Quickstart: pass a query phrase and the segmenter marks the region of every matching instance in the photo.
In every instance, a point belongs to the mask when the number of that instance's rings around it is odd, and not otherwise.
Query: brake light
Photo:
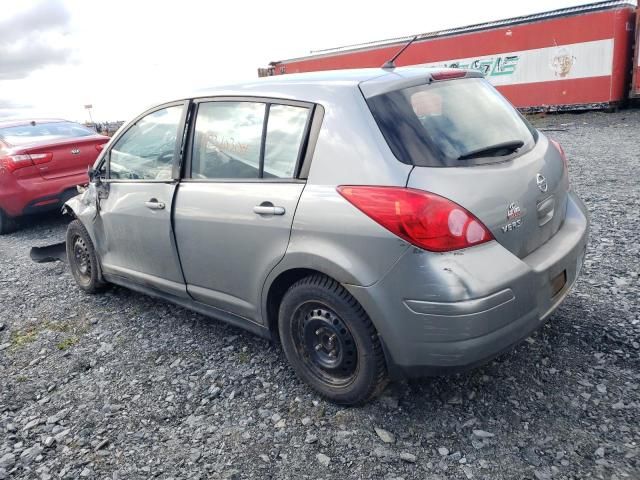
[[[36,165],[46,163],[52,160],[54,154],[50,153],[38,153],[36,154],[30,154],[31,159]]]
[[[11,154],[0,157],[0,166],[11,172],[23,168],[39,164],[47,163],[53,159],[53,153],[34,153],[32,154]]]
[[[568,170],[568,160],[564,151],[561,145],[557,141],[550,139],[550,142],[555,146],[558,151],[559,152],[564,164],[566,170]]]
[[[10,172],[26,167],[34,165],[29,154],[17,154],[15,155],[7,155],[0,158],[0,166]]]
[[[356,186],[340,186],[336,189],[343,197],[368,216],[391,232],[416,246],[430,251],[441,252],[456,250],[487,242],[493,239],[493,235],[475,216],[459,205],[445,198],[432,193],[416,189],[396,187]]]
[[[449,69],[451,70],[446,70],[435,72],[430,76],[435,80],[445,80],[457,78],[461,78],[466,76],[466,71],[457,69]]]

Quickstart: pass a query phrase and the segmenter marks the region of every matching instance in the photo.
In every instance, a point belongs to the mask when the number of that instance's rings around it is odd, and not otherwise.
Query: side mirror
[[[101,184],[100,171],[99,169],[97,170],[90,166],[87,171],[89,179],[90,182],[94,182],[97,184]]]

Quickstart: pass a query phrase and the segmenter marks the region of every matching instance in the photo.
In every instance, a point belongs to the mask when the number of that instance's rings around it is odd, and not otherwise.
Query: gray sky
[[[0,11],[0,116],[57,116],[80,121],[88,120],[83,104],[94,104],[94,118],[100,121],[130,118],[154,102],[170,98],[173,94],[222,83],[255,78],[258,68],[271,61],[304,55],[314,50],[454,27],[587,3],[579,0],[457,1],[397,1],[392,2],[325,0],[321,2],[290,1],[230,2],[182,0],[178,2],[119,0],[25,0],[18,2],[4,2]]]

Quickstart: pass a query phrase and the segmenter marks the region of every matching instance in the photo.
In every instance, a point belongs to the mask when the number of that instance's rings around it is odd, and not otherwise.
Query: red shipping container
[[[633,78],[632,85],[630,93],[630,98],[640,98],[640,6],[637,15],[636,13],[635,44],[635,53],[632,66],[633,70]]]
[[[470,68],[480,70],[515,106],[525,110],[552,110],[605,107],[616,105],[627,98],[636,5],[628,1],[617,0],[600,2],[587,5],[421,35],[396,61],[397,66],[415,65]],[[280,74],[350,68],[379,67],[413,37],[407,37],[316,52],[310,56],[271,63],[270,74]]]

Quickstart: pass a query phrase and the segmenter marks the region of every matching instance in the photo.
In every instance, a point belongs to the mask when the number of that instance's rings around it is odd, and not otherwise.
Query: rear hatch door
[[[366,81],[360,86],[372,113],[394,155],[402,162],[414,165],[406,186],[435,193],[456,202],[474,215],[489,228],[498,242],[520,258],[526,256],[548,240],[560,227],[565,216],[568,186],[565,163],[558,149],[533,127],[485,80],[472,73],[459,70],[426,75],[422,69],[422,79],[391,76],[389,81],[382,77],[367,85]]]
[[[535,147],[528,153],[510,161],[462,168],[441,168],[415,167],[409,175],[408,187],[429,191],[450,199],[467,209],[486,225],[499,243],[514,254],[521,258],[529,254],[550,239],[561,226],[566,213],[567,176],[564,172],[564,164],[555,147],[541,135]]]

